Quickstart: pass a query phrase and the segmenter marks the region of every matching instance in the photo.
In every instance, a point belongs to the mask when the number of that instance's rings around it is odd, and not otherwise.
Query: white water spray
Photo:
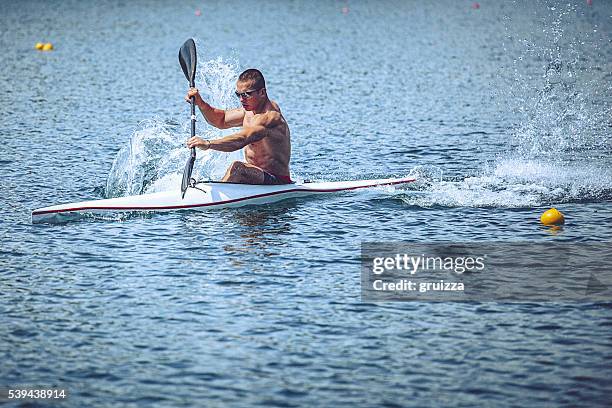
[[[186,115],[179,121],[166,121],[158,118],[142,121],[130,138],[129,143],[122,147],[115,159],[107,180],[105,197],[115,197],[179,189],[185,164],[190,153],[185,144],[190,132],[190,118]],[[237,107],[237,101],[233,94],[238,73],[238,64],[234,61],[227,62],[220,58],[198,63],[196,79],[196,84],[203,98],[213,106],[226,109]],[[228,153],[197,150],[197,157],[192,176],[196,179],[220,179],[231,162],[237,160],[244,160],[242,151]],[[197,135],[207,139],[215,139],[232,132],[232,130],[220,130],[208,125],[198,111]]]
[[[529,207],[570,202],[582,202],[612,199],[612,147],[611,143],[612,115],[612,86],[606,78],[610,71],[609,59],[605,55],[606,39],[598,36],[596,29],[576,28],[576,24],[589,25],[584,22],[577,21],[574,6],[568,5],[563,9],[550,8],[548,15],[542,18],[542,28],[534,30],[533,38],[518,40],[523,50],[513,61],[510,83],[502,92],[507,93],[516,106],[512,107],[504,106],[499,109],[512,108],[522,118],[513,131],[507,147],[491,163],[484,165],[479,174],[460,180],[447,180],[438,182],[430,178],[419,185],[413,185],[419,190],[397,195],[407,204],[425,207],[440,206],[497,207]],[[540,76],[533,76],[533,68],[540,65]],[[506,98],[500,98],[500,104],[508,103]]]

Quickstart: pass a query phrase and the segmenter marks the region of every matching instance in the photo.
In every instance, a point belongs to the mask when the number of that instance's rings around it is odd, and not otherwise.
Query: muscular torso
[[[291,147],[290,140],[290,131],[287,123],[281,113],[282,122],[278,125],[272,128],[266,129],[267,135],[262,139],[248,145],[244,148],[245,157],[247,162],[275,175],[282,175],[287,176],[290,174],[289,167]],[[247,110],[243,122],[243,127],[247,127],[253,125],[259,115]],[[271,100],[268,111],[272,110],[280,112],[278,105]]]

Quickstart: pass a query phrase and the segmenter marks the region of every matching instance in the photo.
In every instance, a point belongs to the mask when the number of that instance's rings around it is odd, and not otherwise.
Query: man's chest
[[[249,112],[249,113],[246,114],[243,120],[243,127],[252,126],[255,122],[258,115],[253,114]]]

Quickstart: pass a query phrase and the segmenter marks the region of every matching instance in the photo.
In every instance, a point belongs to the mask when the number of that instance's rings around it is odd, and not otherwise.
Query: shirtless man
[[[191,88],[185,98],[189,103],[191,97],[195,95],[195,102],[208,123],[220,129],[226,129],[232,127],[243,127],[237,132],[216,140],[206,140],[199,137],[193,137],[187,141],[188,148],[197,147],[204,150],[210,149],[225,152],[231,152],[244,148],[246,163],[237,160],[231,164],[222,180],[231,183],[264,184],[291,184],[289,168],[291,146],[289,128],[277,104],[268,98],[262,73],[255,69],[249,69],[241,73],[237,81],[235,94],[240,100],[242,108],[226,110],[214,108],[204,101],[196,88]]]

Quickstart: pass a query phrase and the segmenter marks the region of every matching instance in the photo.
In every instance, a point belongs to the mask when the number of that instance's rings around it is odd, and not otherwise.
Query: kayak
[[[280,185],[263,185],[241,184],[209,181],[196,183],[188,188],[183,199],[181,189],[146,194],[70,203],[46,207],[34,210],[31,215],[33,223],[48,222],[59,222],[71,220],[90,215],[103,215],[111,213],[134,212],[163,212],[185,210],[204,210],[251,205],[267,204],[290,198],[347,191],[381,186],[400,185],[415,181],[415,178],[390,178],[384,179],[328,182],[304,182]]]
[[[291,198],[369,188],[381,186],[400,185],[414,182],[416,178],[391,178],[385,179],[327,182],[307,182],[278,185],[258,185],[215,182],[199,182],[188,188],[183,199],[180,189],[147,194],[70,203],[46,207],[32,211],[32,223],[49,222],[59,222],[71,220],[90,215],[103,215],[111,213],[134,212],[162,212],[186,210],[205,210],[250,205],[267,204]]]

